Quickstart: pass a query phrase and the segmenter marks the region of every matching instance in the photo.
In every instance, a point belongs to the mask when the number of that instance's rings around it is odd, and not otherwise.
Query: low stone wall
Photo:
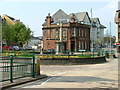
[[[40,58],[40,64],[43,65],[71,65],[84,64],[94,64],[107,62],[105,57],[93,57],[91,58]]]

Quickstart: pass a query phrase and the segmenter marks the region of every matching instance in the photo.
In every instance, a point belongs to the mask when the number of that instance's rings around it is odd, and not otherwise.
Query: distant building
[[[2,18],[4,20],[9,24],[12,25],[16,23],[16,22],[20,22],[20,20],[16,20],[16,19],[12,17],[7,15],[3,15]]]
[[[105,26],[101,24],[99,18],[91,18],[92,26],[90,33],[91,31],[90,36],[90,38],[94,40],[96,39],[100,39],[104,37],[104,28],[107,28]]]
[[[120,0],[118,3],[118,10],[120,10]]]
[[[25,47],[33,49],[41,49],[39,50],[43,49],[43,40],[41,36],[39,37],[31,37],[30,41],[28,43],[24,44],[24,48]]]
[[[80,50],[84,50],[89,51],[90,49],[90,25],[89,25],[90,23],[90,18],[89,19],[87,11],[86,13],[72,13],[69,15],[68,15],[63,11],[61,9],[59,10],[51,17],[49,12],[48,16],[47,16],[45,21],[46,21],[43,25],[43,29],[42,27],[43,33],[43,48],[44,50],[53,49],[57,49],[55,50],[59,53],[60,52],[71,51],[75,52]],[[81,22],[85,20],[88,19],[89,23],[88,21],[89,24],[87,24]],[[82,14],[83,16],[83,14],[87,15],[85,19],[84,15],[83,17],[79,16]]]
[[[98,41],[102,41],[102,40],[104,37],[104,29],[107,28],[103,25],[101,23],[99,19],[100,18],[91,18],[91,22],[92,24],[90,32],[91,46],[92,48],[92,42],[93,44],[94,50],[96,46],[96,43],[94,42]],[[104,45],[103,44],[102,42],[100,46]]]

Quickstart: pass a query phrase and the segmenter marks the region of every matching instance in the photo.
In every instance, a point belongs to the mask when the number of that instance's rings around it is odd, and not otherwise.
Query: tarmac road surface
[[[43,79],[21,85],[13,87],[10,88],[18,90],[24,88],[118,88],[118,58],[116,59],[111,58],[113,59],[107,59],[108,62],[99,64],[95,64],[79,65],[63,65],[65,66],[59,65],[41,65],[41,74],[45,74],[49,76],[48,78]]]

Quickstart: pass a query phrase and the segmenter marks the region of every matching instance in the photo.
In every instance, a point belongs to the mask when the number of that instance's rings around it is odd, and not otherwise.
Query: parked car
[[[56,52],[56,50],[54,49],[49,49],[45,51],[43,51],[43,54],[55,54]]]
[[[19,50],[19,46],[13,46],[13,48],[16,52],[17,51]]]
[[[26,50],[33,50],[32,47],[26,47]]]
[[[4,50],[14,51],[13,46],[2,46],[2,52],[6,51]]]

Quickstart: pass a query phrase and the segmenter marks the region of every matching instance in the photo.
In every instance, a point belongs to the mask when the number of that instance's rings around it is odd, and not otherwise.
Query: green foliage
[[[2,39],[6,41],[7,45],[10,46],[10,39],[11,41],[10,36],[10,27],[3,18],[2,23]]]
[[[4,19],[3,21],[2,24],[3,22],[2,31],[3,32],[2,35],[3,39],[5,40],[8,46],[17,45],[22,47],[23,45],[23,44],[27,43],[30,39],[30,38],[32,35],[31,36],[32,30],[31,32],[30,28],[28,28],[21,22],[17,22],[16,24],[12,25],[8,25]]]

